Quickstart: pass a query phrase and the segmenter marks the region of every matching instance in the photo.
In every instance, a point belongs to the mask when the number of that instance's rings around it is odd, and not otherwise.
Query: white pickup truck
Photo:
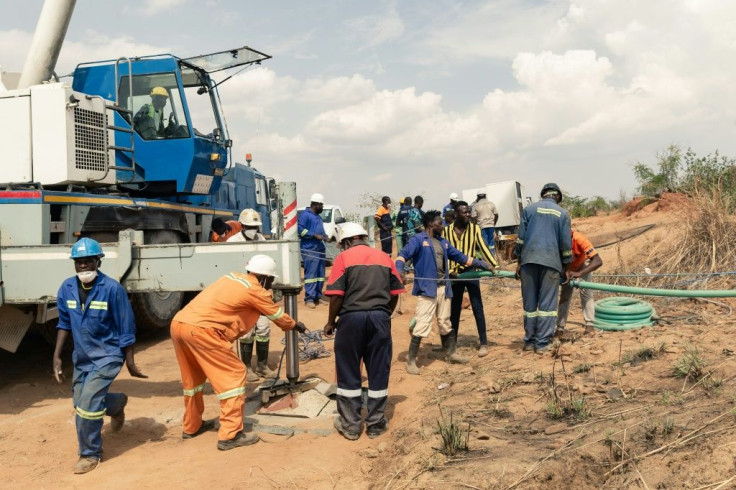
[[[322,213],[319,215],[322,219],[326,237],[329,242],[336,242],[338,237],[339,228],[341,224],[346,222],[346,220],[340,206],[328,204],[324,204]],[[304,208],[297,211],[298,215],[302,213],[305,208]]]

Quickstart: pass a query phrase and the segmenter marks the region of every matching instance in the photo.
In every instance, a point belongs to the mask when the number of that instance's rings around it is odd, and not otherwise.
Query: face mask
[[[81,282],[86,284],[87,283],[92,282],[97,276],[97,272],[98,271],[95,270],[91,271],[87,271],[79,272],[78,271],[77,276]]]
[[[253,239],[255,238],[257,234],[257,230],[253,229],[249,229],[245,231],[244,234],[247,238],[252,240]]]

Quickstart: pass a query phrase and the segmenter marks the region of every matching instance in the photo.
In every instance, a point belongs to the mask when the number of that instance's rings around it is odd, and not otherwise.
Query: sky
[[[300,205],[315,191],[324,194],[327,202],[355,211],[363,193],[386,194],[396,201],[402,195],[423,193],[427,209],[442,207],[451,193],[493,182],[515,180],[524,185],[529,195],[536,195],[545,182],[556,182],[569,194],[614,199],[635,193],[634,163],[654,164],[667,146],[674,144],[703,156],[718,150],[721,155],[736,157],[734,117],[736,110],[736,3],[723,0],[506,0],[484,1],[416,0],[345,0],[256,2],[248,0],[144,0],[140,1],[78,0],[55,72],[70,74],[78,62],[163,53],[186,57],[248,45],[274,57],[236,75],[219,87],[237,162],[250,152],[255,167],[278,180],[296,181]],[[20,71],[43,2],[0,0],[0,66],[7,71]]]

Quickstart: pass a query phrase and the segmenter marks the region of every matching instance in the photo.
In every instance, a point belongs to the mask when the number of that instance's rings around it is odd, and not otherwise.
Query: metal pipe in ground
[[[285,357],[286,361],[286,377],[290,385],[294,385],[299,380],[299,363],[298,340],[298,332],[295,330],[286,331],[285,337],[286,351]],[[284,299],[285,312],[289,315],[296,321],[298,320],[297,315],[297,296],[291,292],[285,292]]]

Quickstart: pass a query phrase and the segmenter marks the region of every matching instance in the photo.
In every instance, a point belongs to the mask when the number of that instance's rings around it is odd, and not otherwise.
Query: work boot
[[[97,467],[100,461],[99,459],[91,457],[80,457],[74,468],[74,474],[84,474],[91,471]]]
[[[182,432],[182,439],[190,439],[198,436],[204,433],[218,428],[217,419],[210,419],[208,420],[203,420],[201,425],[199,429],[195,433],[191,434]]]
[[[389,426],[388,422],[385,418],[380,422],[378,423],[366,428],[366,433],[369,439],[373,439],[378,437],[387,431]]]
[[[407,364],[406,369],[407,373],[414,375],[419,375],[420,373],[419,369],[416,364],[416,360],[418,355],[419,348],[422,338],[416,336],[412,336],[408,352],[407,359]]]
[[[257,367],[255,373],[267,379],[276,379],[276,372],[270,369],[267,364],[269,351],[269,341],[256,341]]]
[[[480,345],[480,346],[478,350],[478,357],[484,357],[488,355],[489,351],[487,345]]]
[[[252,370],[251,365],[251,361],[253,349],[254,342],[249,342],[245,341],[240,343],[241,353],[240,351],[242,361],[246,367],[246,382],[256,382],[260,380],[260,377]]]
[[[111,429],[113,432],[117,432],[121,430],[124,424],[125,420],[125,412],[124,410],[128,399],[127,395],[123,394],[124,398],[123,407],[118,415],[111,416]]]
[[[445,347],[445,358],[446,362],[451,363],[460,364],[464,364],[468,363],[468,359],[460,356],[456,352],[456,339],[452,332],[446,335],[441,336],[443,346]]]
[[[223,451],[233,449],[239,447],[248,446],[257,443],[260,439],[258,435],[254,432],[245,433],[241,431],[232,439],[228,440],[218,440],[217,445],[218,450],[222,450]]]
[[[347,439],[352,441],[356,440],[360,438],[360,433],[356,433],[350,432],[346,429],[344,427],[342,423],[341,416],[334,417],[333,425],[337,432]]]

